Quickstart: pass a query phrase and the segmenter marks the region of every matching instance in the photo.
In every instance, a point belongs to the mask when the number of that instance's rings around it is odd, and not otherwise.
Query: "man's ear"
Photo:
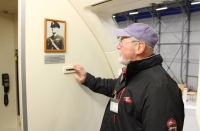
[[[138,46],[136,50],[136,54],[140,55],[141,54],[145,51],[146,45],[144,42],[140,42],[139,41]]]

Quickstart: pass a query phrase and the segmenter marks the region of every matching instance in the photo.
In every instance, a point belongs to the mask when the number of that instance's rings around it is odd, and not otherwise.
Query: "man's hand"
[[[77,73],[76,75],[75,73],[75,78],[81,83],[83,83],[85,80],[86,76],[86,72],[82,66],[80,65],[74,65],[74,69]]]

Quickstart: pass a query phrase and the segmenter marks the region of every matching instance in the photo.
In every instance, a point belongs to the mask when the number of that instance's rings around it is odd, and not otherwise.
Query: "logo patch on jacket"
[[[177,131],[177,124],[175,119],[172,118],[168,120],[167,123],[168,131]]]
[[[129,97],[124,97],[125,104],[126,103],[131,104],[132,102],[131,98]]]

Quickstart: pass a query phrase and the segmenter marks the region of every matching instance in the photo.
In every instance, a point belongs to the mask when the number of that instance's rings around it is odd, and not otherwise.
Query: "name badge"
[[[111,98],[110,105],[110,110],[113,112],[118,113],[118,100],[116,99]]]

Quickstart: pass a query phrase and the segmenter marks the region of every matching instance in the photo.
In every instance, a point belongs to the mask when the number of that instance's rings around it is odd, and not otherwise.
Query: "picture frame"
[[[66,21],[60,20],[51,19],[45,18],[44,21],[44,52],[66,52]]]

